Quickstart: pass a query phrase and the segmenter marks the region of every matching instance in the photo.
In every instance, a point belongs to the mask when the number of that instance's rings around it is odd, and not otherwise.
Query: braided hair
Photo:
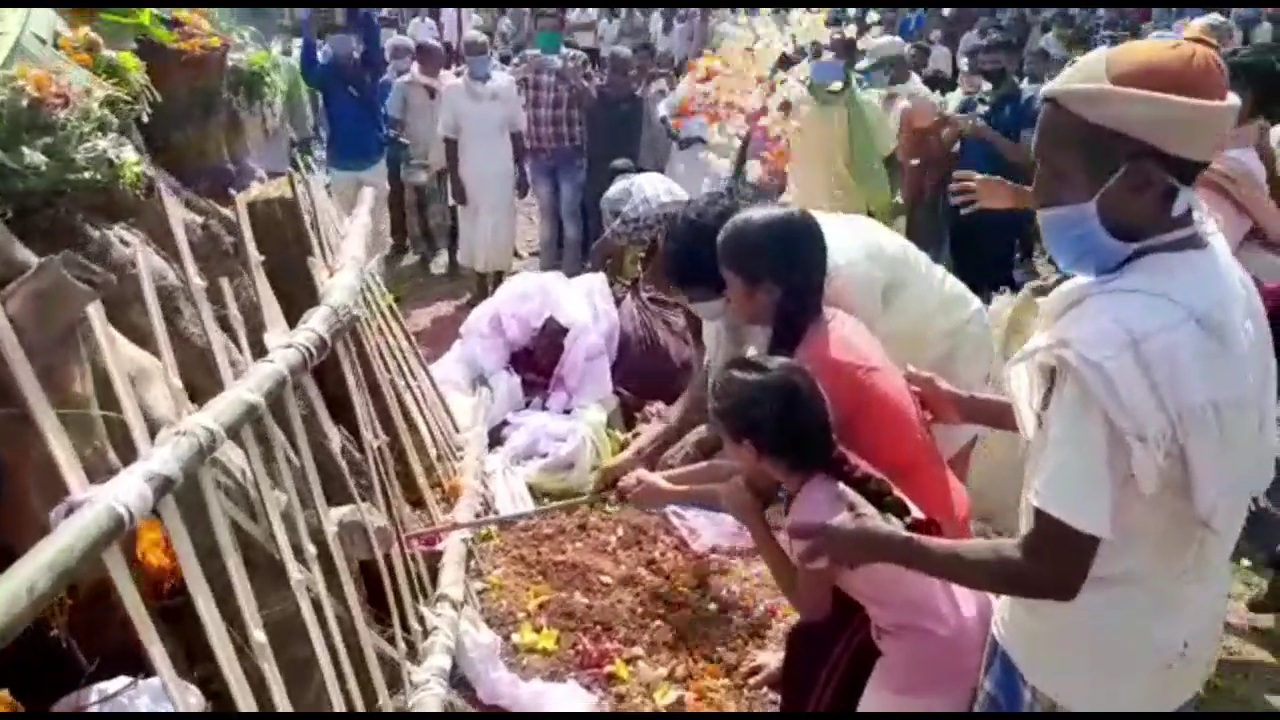
[[[710,405],[711,418],[721,435],[731,441],[749,443],[760,455],[805,478],[820,474],[826,475],[857,493],[888,518],[919,534],[940,535],[942,530],[936,522],[915,516],[906,501],[897,494],[889,481],[875,469],[840,446],[834,436],[825,396],[813,377],[797,362],[782,357],[754,356],[729,360],[712,385]]]
[[[769,354],[788,357],[794,354],[804,335],[821,313],[827,270],[827,252],[823,230],[815,217],[807,211],[791,207],[764,205],[743,210],[726,223],[719,236],[717,252],[720,265],[754,288],[767,284],[776,288],[778,296],[773,319]]]

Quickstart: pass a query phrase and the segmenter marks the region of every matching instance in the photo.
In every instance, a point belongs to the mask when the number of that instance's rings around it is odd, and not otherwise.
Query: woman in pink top
[[[871,565],[852,570],[831,566],[824,558],[803,567],[794,561],[802,549],[797,542],[777,538],[763,515],[770,496],[765,484],[743,478],[758,478],[781,485],[788,494],[787,523],[826,522],[845,507],[844,493],[855,492],[879,511],[919,533],[940,534],[940,524],[924,518],[880,475],[836,443],[825,397],[812,376],[800,364],[782,358],[758,357],[730,360],[712,387],[711,417],[725,443],[726,455],[744,470],[742,477],[722,486],[722,502],[748,529],[777,583],[806,623],[819,622],[847,597],[862,606],[870,620],[870,633],[880,653],[856,709],[860,712],[964,712],[972,705],[991,617],[991,599],[987,595],[891,565]],[[788,642],[784,667],[798,660],[807,664],[808,672],[820,676],[838,673],[829,666],[843,659],[826,647],[817,658],[812,649]]]

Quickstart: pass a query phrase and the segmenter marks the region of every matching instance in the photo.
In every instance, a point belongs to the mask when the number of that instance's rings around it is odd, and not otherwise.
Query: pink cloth
[[[854,569],[836,569],[834,584],[865,607],[873,627],[873,636],[882,654],[866,689],[859,711],[967,711],[975,693],[991,619],[992,601],[989,594],[973,591],[892,565],[876,564]],[[835,479],[816,475],[797,494],[788,513],[787,522],[821,523],[833,518],[845,507]],[[793,557],[803,548],[800,541],[784,541]],[[824,560],[810,569],[820,569],[826,564]]]

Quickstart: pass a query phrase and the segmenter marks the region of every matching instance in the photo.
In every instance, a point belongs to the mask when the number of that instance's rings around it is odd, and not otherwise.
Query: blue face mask
[[[492,58],[489,54],[482,56],[470,56],[465,58],[468,75],[472,78],[478,80],[483,80],[488,79],[491,73],[492,63]]]
[[[1070,275],[1088,277],[1101,277],[1117,271],[1137,252],[1197,233],[1197,227],[1182,228],[1135,243],[1127,243],[1113,237],[1101,222],[1098,206],[1098,199],[1125,170],[1122,166],[1090,200],[1082,203],[1040,209],[1036,211],[1036,220],[1047,252],[1058,267]],[[1190,188],[1182,188],[1173,206],[1171,216],[1178,217],[1190,210],[1192,197]]]

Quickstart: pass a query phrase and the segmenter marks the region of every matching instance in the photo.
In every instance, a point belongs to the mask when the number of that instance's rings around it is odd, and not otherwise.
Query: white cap
[[[868,70],[886,60],[893,58],[906,57],[908,45],[903,39],[895,35],[889,35],[876,38],[868,44],[865,49],[863,58],[855,65],[855,70],[860,72]]]

